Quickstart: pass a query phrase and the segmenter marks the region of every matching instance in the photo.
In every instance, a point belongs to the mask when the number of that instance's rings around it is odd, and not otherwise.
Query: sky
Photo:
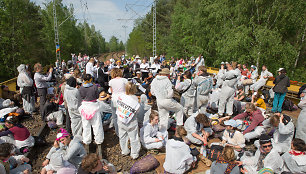
[[[96,30],[100,30],[104,38],[108,41],[112,37],[110,36],[115,36],[121,40],[125,43],[125,29],[121,26],[127,26],[126,31],[126,39],[128,39],[128,35],[133,29],[134,24],[134,20],[117,20],[120,19],[136,19],[144,16],[150,9],[154,0],[66,0],[62,0],[63,4],[68,5],[73,4],[75,11],[75,17],[80,21],[78,22],[83,22],[84,18],[84,11],[85,13],[85,18],[90,25],[94,23]],[[30,0],[44,8],[43,3],[53,1],[51,0]],[[87,3],[88,10],[84,10],[84,5],[82,9],[81,1],[82,1],[82,5]],[[62,23],[58,20],[58,24]]]

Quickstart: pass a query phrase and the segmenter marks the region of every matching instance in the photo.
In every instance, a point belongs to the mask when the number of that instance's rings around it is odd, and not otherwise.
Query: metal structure
[[[56,11],[56,7],[55,0],[53,0],[53,13],[54,21],[54,25],[55,41],[54,39],[55,45],[56,59],[59,60],[60,64],[61,64],[60,48],[59,36],[58,29],[57,18]]]
[[[126,34],[126,30],[127,26],[125,25],[121,26],[124,28],[125,32],[125,45],[124,43],[125,47],[125,51],[124,58],[126,56],[127,52],[127,43]]]
[[[153,9],[152,8],[153,12],[153,57],[157,56],[156,55],[156,49],[157,51],[156,46],[156,1],[158,0],[154,0]]]

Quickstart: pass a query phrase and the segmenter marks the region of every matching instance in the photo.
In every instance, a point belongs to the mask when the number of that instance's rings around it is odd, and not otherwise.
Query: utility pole
[[[55,3],[56,0],[53,0],[53,9],[54,25],[55,38],[54,42],[55,40],[56,52],[56,59],[59,60],[60,65],[61,64],[60,49],[59,37],[58,30],[57,18],[56,11],[56,3],[55,5],[56,1]]]
[[[127,43],[126,34],[126,30],[127,26],[125,25],[121,26],[124,28],[125,32],[125,45],[124,43],[125,47],[125,51],[124,58],[126,56],[127,52]]]
[[[153,57],[157,56],[156,55],[156,0],[154,0],[153,9]]]

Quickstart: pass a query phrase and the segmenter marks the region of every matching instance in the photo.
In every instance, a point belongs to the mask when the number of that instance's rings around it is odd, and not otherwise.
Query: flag
[[[60,50],[60,46],[58,45],[56,45],[56,52],[59,52]]]

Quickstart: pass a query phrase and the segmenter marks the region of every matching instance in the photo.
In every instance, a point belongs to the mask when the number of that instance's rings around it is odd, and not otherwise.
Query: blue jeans
[[[287,93],[279,93],[275,92],[273,103],[272,113],[273,112],[280,112],[282,111],[282,107],[286,94]]]

